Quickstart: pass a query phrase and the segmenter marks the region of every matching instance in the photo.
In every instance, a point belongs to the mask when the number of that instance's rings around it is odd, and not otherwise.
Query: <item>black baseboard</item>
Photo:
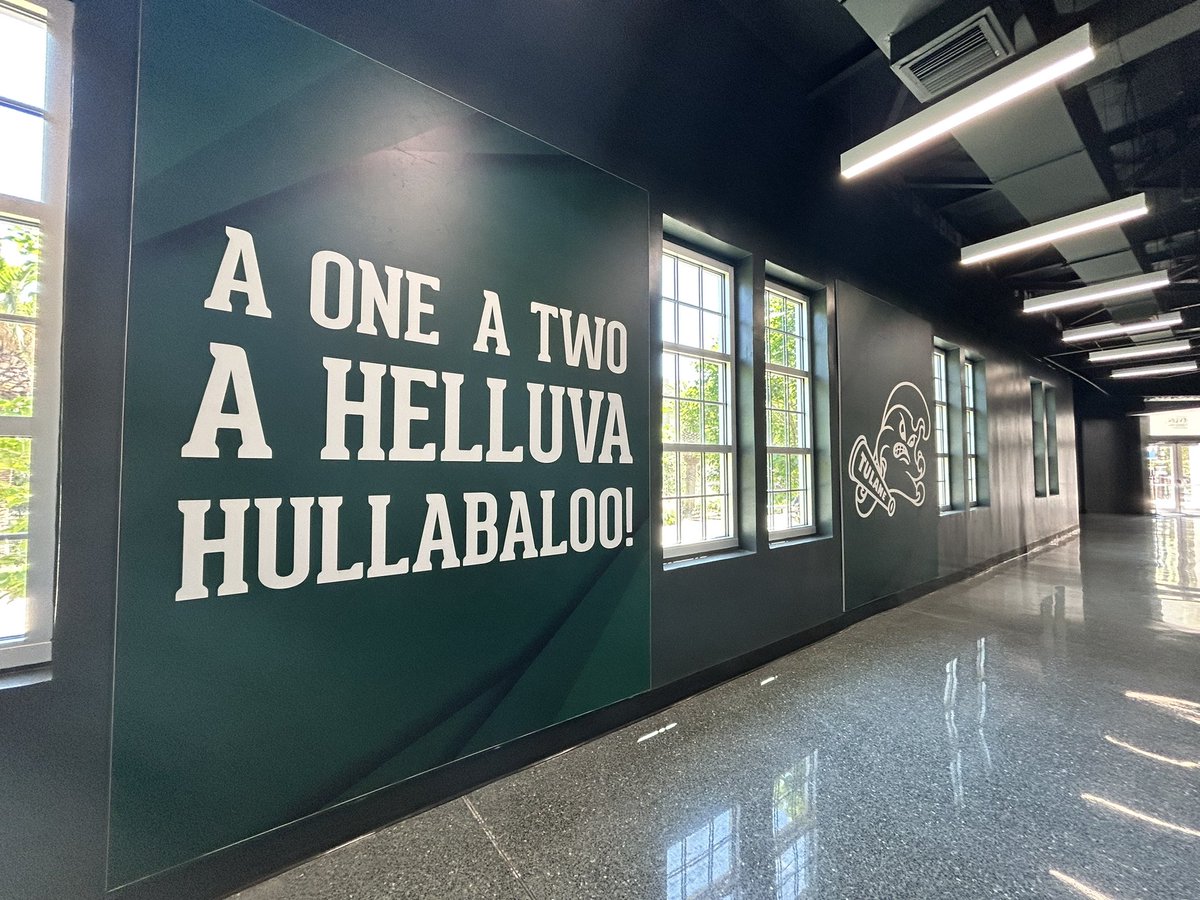
[[[657,713],[690,696],[712,688],[831,635],[859,621],[975,575],[1000,564],[1045,547],[1079,531],[1077,525],[978,564],[873,601],[806,630],[623,701],[447,765],[246,840],[108,893],[115,900],[208,900],[223,897],[279,873],[357,837],[449,801],[569,749]]]

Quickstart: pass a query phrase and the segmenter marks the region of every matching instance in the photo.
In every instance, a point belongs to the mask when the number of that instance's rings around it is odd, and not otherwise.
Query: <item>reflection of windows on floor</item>
[[[814,865],[815,834],[805,833],[787,846],[776,856],[775,887],[776,900],[793,900],[802,896],[809,889],[812,879]]]
[[[668,846],[667,853],[667,900],[737,900],[737,872],[735,863],[737,831],[736,809],[726,809],[683,839]]]
[[[794,900],[804,895],[814,881],[816,856],[816,781],[818,762],[818,751],[814,750],[798,765],[777,778],[774,787],[773,814],[773,830],[775,837],[775,895],[778,900]]]

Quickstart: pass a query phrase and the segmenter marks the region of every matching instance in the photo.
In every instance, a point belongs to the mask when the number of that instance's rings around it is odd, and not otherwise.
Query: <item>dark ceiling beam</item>
[[[1200,114],[1200,94],[1185,93],[1179,100],[1162,110],[1116,127],[1105,133],[1105,138],[1110,146],[1126,142],[1161,129],[1173,129],[1182,121],[1186,121],[1195,115]]]
[[[986,191],[994,189],[994,184],[986,179],[970,178],[946,178],[907,178],[906,182],[909,187],[921,190],[954,191]]]
[[[1183,131],[1174,146],[1158,154],[1153,155],[1142,163],[1140,167],[1123,180],[1127,183],[1142,184],[1156,180],[1164,175],[1185,167],[1200,150],[1200,122]]]
[[[805,94],[806,101],[816,100],[854,77],[864,69],[881,61],[886,61],[879,47],[872,41],[866,40],[836,64],[834,71],[821,77]]]

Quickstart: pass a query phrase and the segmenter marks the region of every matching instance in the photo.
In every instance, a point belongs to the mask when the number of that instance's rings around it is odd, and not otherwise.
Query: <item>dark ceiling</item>
[[[1117,382],[1059,339],[1063,326],[1142,317],[1157,310],[1183,310],[1182,336],[1200,334],[1200,0],[577,0],[555,3],[509,0],[472,4],[470,17],[441,0],[362,0],[354,4],[323,4],[308,0],[263,0],[267,4],[541,138],[648,188],[664,210],[706,230],[749,236],[757,251],[790,258],[824,276],[879,274],[877,288],[918,301],[942,317],[970,324],[1080,375],[1080,396],[1123,409],[1139,405],[1144,394],[1200,393],[1200,375]],[[838,175],[838,154],[923,108],[889,66],[892,38],[934,20],[955,22],[989,4],[1002,12],[1019,52],[1029,51],[1089,22],[1101,58],[1079,78],[1070,77],[864,179],[844,183]],[[1142,191],[1150,196],[1151,216],[1113,229],[1099,245],[1084,242],[1013,256],[969,272],[957,264],[959,246]],[[1147,298],[1057,316],[1022,314],[1023,298],[1166,267],[1175,283]],[[367,28],[365,22],[396,21],[394,29]]]

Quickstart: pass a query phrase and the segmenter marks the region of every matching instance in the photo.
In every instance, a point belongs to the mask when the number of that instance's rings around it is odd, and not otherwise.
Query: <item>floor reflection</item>
[[[779,776],[775,782],[773,794],[773,828],[775,848],[775,871],[774,884],[776,900],[796,900],[796,898],[814,896],[808,892],[814,883],[817,852],[816,814],[818,751],[814,750],[797,766]]]
[[[1155,516],[1154,523],[1155,582],[1158,587],[1161,606],[1161,620],[1163,624],[1179,630],[1200,633],[1200,553],[1198,549],[1197,519],[1185,516]]]
[[[736,858],[737,852],[737,808],[728,808],[716,815],[682,839],[667,846],[667,900],[737,900],[738,894]]]

